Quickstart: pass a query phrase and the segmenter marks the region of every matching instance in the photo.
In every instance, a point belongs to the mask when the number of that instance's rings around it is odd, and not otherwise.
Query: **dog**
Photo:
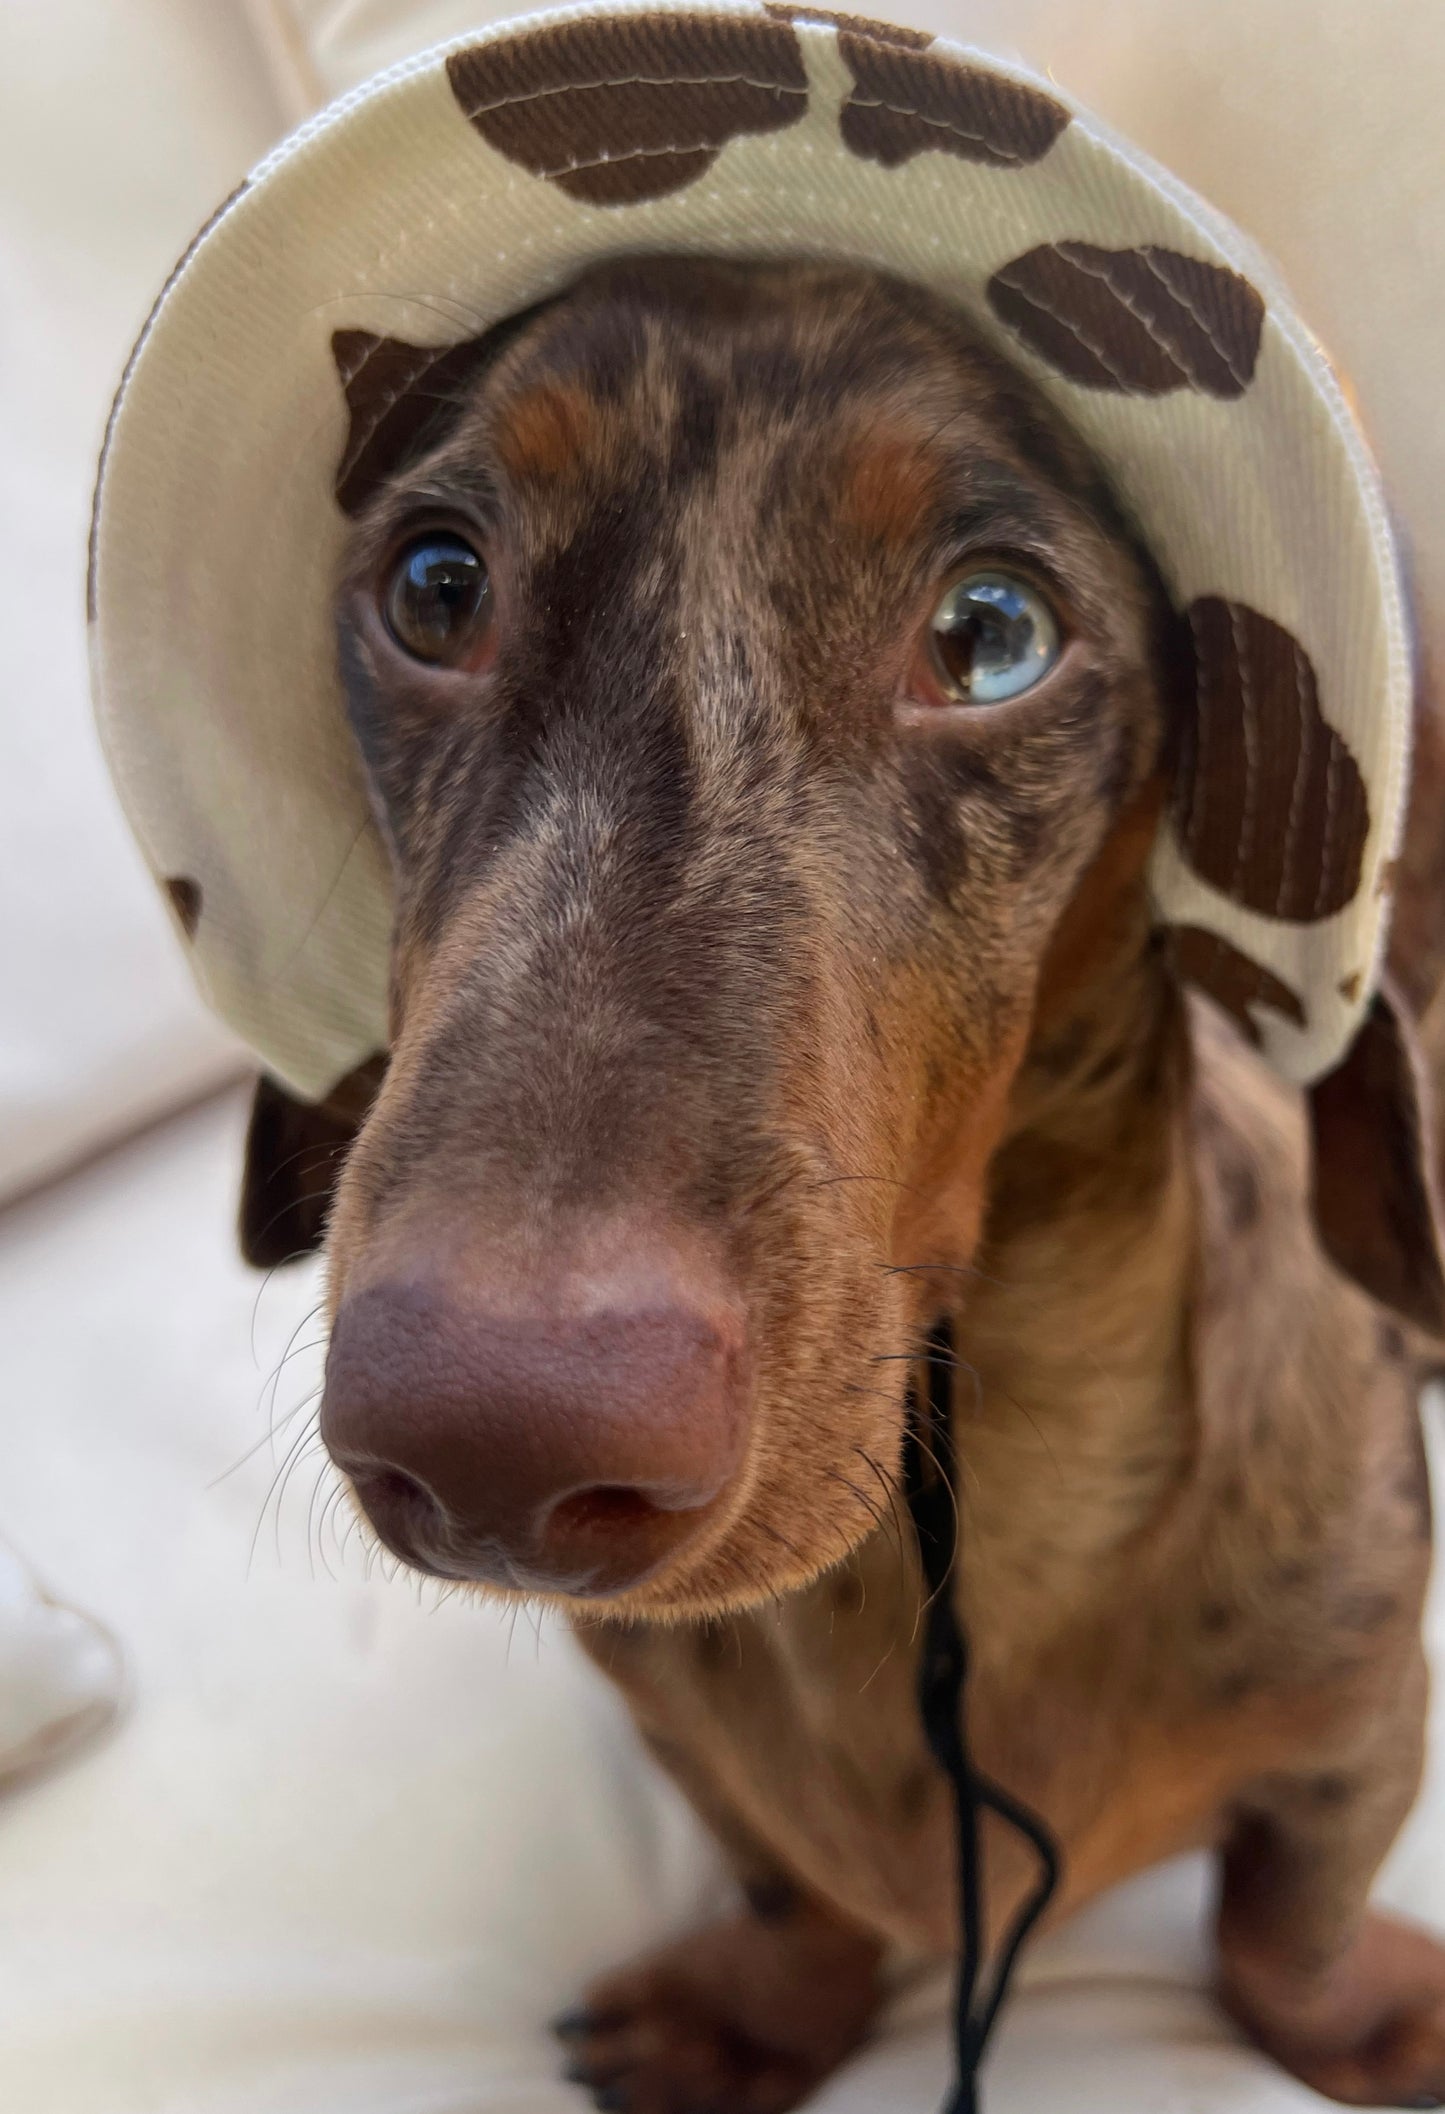
[[[1210,935],[1155,929],[1146,870],[1160,820],[1192,768],[1181,704],[1212,639],[1189,632],[1093,462],[1022,379],[934,296],[852,266],[725,264],[663,256],[609,262],[491,336],[467,377],[370,461],[335,617],[351,726],[396,880],[389,1046],[317,1109],[262,1080],[247,1141],[242,1246],[259,1265],[326,1244],[333,1327],[320,1429],[376,1535],[418,1570],[561,1606],[735,1865],[738,1912],[600,1983],[561,2025],[571,2076],[626,2114],[783,2114],[862,2042],[900,1972],[957,1948],[948,1786],[930,1759],[915,1702],[921,1583],[899,1479],[907,1406],[926,1331],[950,1320],[970,1714],[977,1764],[1046,1819],[1064,1853],[1057,1917],[1146,1865],[1200,1845],[1219,1852],[1219,1992],[1236,2021],[1297,2077],[1345,2104],[1445,2104],[1445,1948],[1366,1906],[1372,1878],[1417,1793],[1427,1680],[1419,1633],[1431,1529],[1417,1390],[1445,1329],[1426,1073],[1445,1071],[1444,744],[1424,707],[1389,971],[1350,1058],[1308,1096],[1284,1086],[1251,1047],[1260,974]],[[987,1833],[989,1929],[996,1938],[1031,1879],[1016,1842]]]

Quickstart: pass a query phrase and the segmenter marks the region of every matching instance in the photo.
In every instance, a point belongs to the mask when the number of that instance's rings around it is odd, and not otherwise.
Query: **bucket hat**
[[[1268,264],[1237,229],[1046,80],[924,33],[787,4],[607,1],[496,25],[410,60],[332,105],[271,154],[204,227],[164,287],[125,373],[104,444],[93,526],[89,597],[94,683],[103,737],[131,824],[176,917],[204,996],[285,1083],[313,1099],[385,1042],[389,877],[344,716],[332,645],[331,595],[349,525],[401,431],[419,429],[488,327],[563,289],[588,264],[626,251],[843,259],[886,269],[939,293],[1035,382],[1100,461],[1190,626],[1196,670],[1152,867],[1154,902],[1185,974],[1212,991],[1287,1077],[1309,1083],[1337,1064],[1363,1017],[1379,964],[1408,765],[1411,668],[1396,558],[1376,472],[1337,377]]]

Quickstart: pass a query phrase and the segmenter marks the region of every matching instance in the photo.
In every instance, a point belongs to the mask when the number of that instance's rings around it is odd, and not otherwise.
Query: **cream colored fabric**
[[[588,39],[569,62],[627,98],[640,79],[731,94],[777,64],[792,100],[721,134],[714,156],[664,193],[639,181],[605,203],[595,185],[614,153],[540,175],[511,119],[550,138],[559,91],[507,88],[507,55],[483,35],[466,63],[481,84],[469,109],[439,55],[404,68],[300,133],[228,208],[182,267],[147,333],[119,401],[100,487],[93,663],[102,722],[121,791],[155,874],[182,908],[196,971],[214,1006],[300,1091],[318,1093],[382,1041],[388,884],[335,684],[328,592],[346,529],[332,486],[349,428],[329,342],[339,328],[444,346],[563,285],[589,257],[624,246],[861,256],[939,288],[1028,369],[1095,449],[1138,519],[1180,608],[1210,613],[1245,723],[1238,772],[1217,762],[1219,726],[1203,724],[1198,746],[1205,807],[1226,787],[1235,805],[1224,832],[1165,824],[1154,871],[1161,917],[1227,948],[1238,1003],[1282,1071],[1307,1080],[1338,1060],[1368,999],[1400,809],[1407,742],[1409,662],[1392,555],[1375,478],[1326,364],[1260,257],[1208,209],[1044,85],[956,53],[947,115],[919,120],[939,56],[882,47],[890,88],[852,77],[857,51],[820,23],[787,24],[743,1],[655,18],[633,5],[573,10]],[[1132,280],[1111,298],[1152,356],[1176,327],[1193,328],[1227,377],[1152,384],[1068,308],[1124,258]],[[1082,244],[1067,292],[1029,290],[1005,312],[995,286]],[[848,112],[915,128],[901,148],[856,143]],[[1263,849],[1274,846],[1288,869],[1273,896]],[[1042,311],[1062,349],[1045,350],[1033,326]],[[732,38],[714,76],[703,43]],[[1002,126],[981,157],[973,127]],[[1241,333],[1238,303],[1263,312]],[[1040,140],[1040,110],[1063,128]]]
[[[0,1800],[0,2108],[12,2114],[581,2114],[542,2027],[591,1974],[707,1911],[719,1897],[715,1869],[687,1813],[642,1757],[616,1701],[557,1634],[372,1573],[322,1518],[315,1457],[299,1460],[279,1501],[267,1497],[315,1379],[315,1273],[276,1274],[264,1287],[234,1259],[229,1230],[244,1109],[239,1097],[173,1125],[0,1220],[0,1445],[6,1504],[42,1573],[108,1614],[127,1640],[135,1695],[118,1731],[68,1770]],[[1208,1999],[1207,1868],[1195,1861],[1163,1868],[1100,1904],[1032,1954],[990,2061],[986,2114],[1305,2114],[1323,2104],[1239,2042]],[[816,2114],[936,2114],[948,2065],[940,1989],[915,1998],[886,2037],[815,2100]],[[1390,1862],[1384,1898],[1445,1928],[1445,1778],[1437,1758],[1420,1806]],[[1438,1666],[1445,1643],[1445,1605],[1437,1589],[1429,1624]],[[270,1375],[291,1344],[298,1353],[278,1374],[273,1456]],[[1428,1427],[1440,1467],[1438,1405]]]
[[[230,0],[5,0],[0,10],[0,639],[0,1197],[27,1186],[106,1139],[211,1086],[239,1063],[235,1044],[197,1002],[150,882],[117,809],[92,726],[79,587],[98,449],[117,373],[163,274],[202,216],[282,129],[281,109]]]

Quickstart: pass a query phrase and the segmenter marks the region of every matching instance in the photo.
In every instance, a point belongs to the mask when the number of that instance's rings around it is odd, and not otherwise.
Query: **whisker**
[[[334,1183],[328,1182],[325,1187],[315,1190],[309,1190],[288,1198],[264,1223],[258,1230],[256,1239],[263,1239],[283,1219],[299,1205],[328,1200],[334,1193]],[[291,1262],[299,1260],[313,1252],[309,1247],[293,1251],[280,1262],[272,1266],[273,1271]]]
[[[870,1183],[893,1187],[911,1194],[924,1194],[919,1185],[909,1183],[897,1178],[877,1176],[860,1173],[840,1173],[835,1175],[814,1177],[811,1186],[819,1189],[841,1184]]]
[[[284,1488],[283,1480],[314,1429],[309,1422],[294,1441],[276,1469],[263,1502],[251,1542],[247,1562],[247,1576],[249,1577],[261,1533],[274,1496],[278,1494],[278,1485]]]
[[[889,1523],[885,1515],[876,1503],[849,1478],[833,1468],[826,1471],[827,1477],[849,1491],[872,1520],[879,1531],[885,1531]]]
[[[280,1376],[292,1355],[301,1332],[315,1321],[325,1304],[324,1300],[315,1305],[299,1320],[289,1336],[281,1358],[261,1387],[257,1404],[259,1408],[269,1385],[271,1393],[269,1417],[274,1420]]]
[[[291,1263],[303,1259],[311,1250],[296,1250],[267,1267],[258,1287],[252,1307],[250,1322],[250,1351],[253,1364],[259,1368],[259,1351],[256,1340],[256,1332],[261,1302],[277,1273]],[[273,1219],[262,1232],[268,1231]]]
[[[207,1490],[213,1490],[248,1463],[265,1447],[274,1441],[278,1433],[309,1405],[314,1403],[322,1392],[322,1384],[318,1383],[264,1433],[234,1462],[205,1486]]]
[[[866,1449],[855,1445],[854,1451],[876,1478],[884,1491],[895,1530],[900,1557],[904,1554],[905,1541],[902,1517],[899,1510],[900,1491],[895,1479],[887,1475]]]
[[[794,1561],[806,1569],[805,1559],[794,1544],[767,1520],[758,1517],[754,1523],[787,1551]]]

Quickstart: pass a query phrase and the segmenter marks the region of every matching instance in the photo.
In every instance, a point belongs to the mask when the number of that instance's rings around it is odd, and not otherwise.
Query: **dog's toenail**
[[[554,2037],[565,2042],[584,2038],[596,2030],[597,2022],[592,2012],[584,2007],[579,2007],[562,2014],[551,2021],[549,2030]]]

